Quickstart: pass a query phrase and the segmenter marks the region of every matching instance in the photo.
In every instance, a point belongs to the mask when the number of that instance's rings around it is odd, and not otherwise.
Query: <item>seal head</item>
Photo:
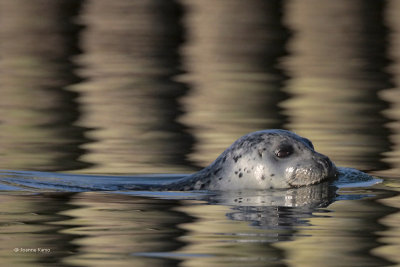
[[[266,189],[279,188],[293,188],[316,184],[331,178],[335,178],[337,174],[337,168],[328,157],[315,151],[312,143],[308,139],[301,137],[290,131],[273,129],[275,130],[266,130],[250,133],[240,138],[235,142],[226,150],[209,166],[197,173],[193,174],[183,181],[170,189],[187,190],[199,190],[203,189],[216,190]]]

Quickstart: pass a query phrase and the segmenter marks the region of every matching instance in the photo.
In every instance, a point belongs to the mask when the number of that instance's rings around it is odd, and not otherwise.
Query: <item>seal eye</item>
[[[285,146],[278,148],[276,152],[275,153],[278,158],[284,158],[290,156],[293,152],[293,148],[290,146]]]

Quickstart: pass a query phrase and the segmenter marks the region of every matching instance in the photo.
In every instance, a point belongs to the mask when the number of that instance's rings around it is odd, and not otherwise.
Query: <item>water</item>
[[[1,0],[0,5],[0,160],[1,177],[0,208],[0,264],[7,266],[320,266],[400,266],[400,200],[399,196],[400,180],[400,36],[399,1],[319,1],[315,0],[267,1],[202,1],[58,0],[13,1]],[[268,128],[284,128],[309,138],[319,152],[327,155],[339,166],[356,168],[383,179],[383,183],[337,183],[338,189],[323,185],[299,190],[255,193],[243,192],[239,195],[216,195],[209,192],[136,192],[109,186],[123,184],[133,175],[154,179],[168,174],[171,179],[178,174],[194,172],[207,165],[235,140],[246,133]],[[7,179],[34,177],[52,179],[53,188],[33,188]],[[73,188],[60,188],[60,181],[68,183],[67,177],[74,177]],[[88,186],[105,185],[109,192],[87,190]]]

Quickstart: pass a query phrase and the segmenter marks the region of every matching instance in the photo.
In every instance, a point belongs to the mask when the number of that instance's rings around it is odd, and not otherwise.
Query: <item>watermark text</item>
[[[49,248],[17,248],[17,247],[12,250],[16,253],[50,253],[51,251],[51,249]]]

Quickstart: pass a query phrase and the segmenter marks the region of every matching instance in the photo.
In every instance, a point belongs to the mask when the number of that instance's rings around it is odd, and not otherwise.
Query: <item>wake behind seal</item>
[[[207,167],[174,183],[155,186],[146,189],[155,190],[186,191],[193,190],[219,190],[223,191],[249,189],[256,189],[258,190],[284,188],[295,188],[319,183],[327,180],[336,178],[337,174],[337,168],[328,157],[315,151],[313,144],[307,139],[287,130],[272,129],[250,133],[240,138],[236,141],[228,148],[212,163]],[[136,189],[134,185],[132,189]]]

